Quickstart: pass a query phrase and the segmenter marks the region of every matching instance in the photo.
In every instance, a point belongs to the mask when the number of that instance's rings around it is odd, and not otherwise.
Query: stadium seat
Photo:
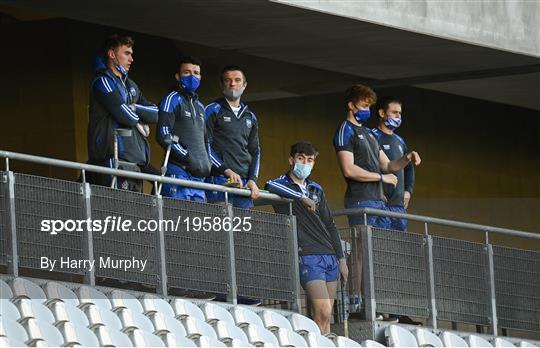
[[[12,299],[15,303],[24,298],[29,299],[37,300],[40,302],[46,302],[46,295],[42,289],[36,284],[24,278],[19,277],[15,278],[11,281],[11,287],[13,294]]]
[[[99,341],[100,346],[105,347],[132,347],[133,345],[131,341],[127,335],[117,330],[109,328],[105,326],[97,326],[94,332]]]
[[[112,309],[112,305],[108,297],[104,294],[98,290],[89,286],[82,286],[75,290],[80,302],[79,306],[81,309],[85,308],[90,305],[94,305],[110,310]]]
[[[218,339],[227,345],[229,345],[234,340],[242,341],[244,342],[248,342],[248,339],[244,332],[240,328],[235,326],[233,321],[232,323],[220,320],[214,324],[214,328]]]
[[[164,342],[158,337],[151,333],[138,329],[134,329],[130,335],[134,347],[165,347]]]
[[[274,333],[278,339],[279,345],[282,347],[308,347],[307,342],[297,333],[291,330],[285,328],[281,328]]]
[[[74,306],[78,306],[80,304],[77,296],[72,290],[61,284],[56,282],[51,281],[42,286],[45,293],[47,299],[46,303],[48,305],[55,302],[60,301],[67,303],[69,303]]]
[[[27,320],[24,324],[25,329],[28,334],[28,340],[26,343],[31,346],[36,344],[39,341],[44,341],[50,346],[60,346],[64,344],[64,339],[60,331],[50,323],[36,319],[32,318]]]
[[[27,341],[28,337],[27,333],[23,327],[23,326],[13,319],[8,318],[4,317],[0,317],[0,337],[8,337],[8,339],[13,338],[22,341]]]
[[[250,343],[256,346],[262,346],[260,345],[269,346],[280,346],[276,336],[271,332],[263,327],[254,324],[250,324],[244,328],[246,334]]]
[[[158,312],[171,317],[175,317],[175,314],[171,306],[168,302],[161,298],[151,294],[145,294],[141,299],[145,315],[150,316],[154,313]]]
[[[279,330],[279,328],[284,328],[293,331],[291,324],[284,316],[274,311],[269,310],[265,310],[258,313],[262,320],[265,328],[269,330],[274,332]]]
[[[416,328],[413,332],[416,339],[419,347],[444,347],[443,343],[438,336],[431,332],[430,330],[421,328]]]
[[[172,303],[173,310],[177,319],[183,319],[189,317],[195,318],[202,321],[206,321],[204,314],[200,308],[188,300],[182,299],[175,299]]]
[[[201,336],[197,339],[198,345],[199,347],[204,348],[222,347],[226,347],[226,345],[218,340],[212,337],[205,336]]]
[[[206,336],[217,340],[217,336],[215,332],[211,326],[207,323],[198,319],[190,317],[187,317],[181,320],[187,333],[187,337],[191,339],[196,339],[202,336]]]
[[[54,324],[56,327],[59,323],[68,321],[75,325],[79,326],[88,327],[89,323],[88,319],[82,310],[68,302],[53,302],[50,306],[56,320]]]
[[[321,335],[320,329],[316,323],[312,320],[302,315],[294,313],[288,318],[291,324],[294,331],[302,335],[306,334],[310,332],[315,333]]]
[[[123,327],[121,331],[125,333],[128,333],[136,329],[142,330],[146,332],[153,333],[155,328],[149,318],[140,313],[135,312],[128,308],[119,308],[116,313],[120,319]]]
[[[16,338],[0,337],[0,347],[26,347],[26,345],[24,342],[17,339]]]
[[[5,299],[9,300],[13,298],[13,293],[11,289],[8,284],[4,281],[0,279],[0,299]]]
[[[237,326],[243,328],[250,324],[254,324],[259,326],[264,327],[262,320],[256,313],[249,309],[239,306],[232,306],[229,311],[233,317],[235,322]]]
[[[18,320],[21,316],[18,309],[17,308],[12,302],[7,299],[3,298],[0,298],[0,317],[4,317],[9,319]]]
[[[455,334],[448,332],[444,332],[440,335],[441,337],[442,342],[443,342],[445,347],[468,347],[468,346],[467,342],[460,337]]]
[[[361,347],[361,345],[355,341],[349,338],[342,336],[337,336],[333,338],[333,341],[336,347]]]
[[[26,298],[21,298],[18,302],[18,307],[20,315],[20,322],[22,323],[27,320],[33,318],[38,320],[42,322],[46,322],[52,325],[56,321],[52,312],[39,300],[33,300]]]
[[[205,321],[211,325],[217,321],[223,321],[231,323],[234,325],[234,319],[230,313],[224,308],[215,304],[207,302],[200,306],[200,307],[203,312],[205,316]]]
[[[69,322],[61,322],[58,327],[64,338],[66,346],[79,345],[86,347],[99,347],[100,345],[99,341],[95,334],[89,329],[85,327],[81,326],[75,325]]]
[[[187,334],[185,329],[183,325],[176,318],[168,316],[161,313],[156,313],[152,316],[151,320],[154,326],[154,334],[159,336],[163,336],[169,333],[171,333],[178,337],[185,337]]]
[[[389,347],[417,347],[418,345],[416,339],[412,333],[406,329],[402,327],[395,325],[391,325],[386,328],[384,332],[385,332],[385,337],[387,341]]]
[[[475,348],[486,347],[493,347],[488,341],[481,337],[476,335],[468,335],[470,336],[466,337],[466,341],[470,348],[471,347]]]
[[[376,341],[370,340],[364,340],[361,345],[363,347],[370,348],[374,348],[387,347],[382,344]]]
[[[319,334],[311,332],[309,332],[303,336],[304,338],[307,342],[309,347],[335,347],[335,344],[328,338]]]
[[[531,347],[537,348],[538,348],[538,347],[526,341],[521,341],[520,343],[520,347],[533,348]]]
[[[197,347],[197,346],[194,342],[187,338],[183,336],[177,336],[173,334],[169,333],[165,335],[161,336],[161,338],[165,344],[166,347]]]
[[[117,315],[110,310],[96,305],[92,303],[84,308],[86,315],[89,321],[88,328],[94,329],[100,326],[105,326],[112,330],[121,331],[123,327],[121,322]]]
[[[495,338],[492,342],[494,347],[501,348],[515,348],[515,345],[512,343],[508,341],[501,338]]]
[[[128,308],[133,312],[142,314],[144,311],[142,306],[140,302],[137,298],[130,294],[124,291],[118,290],[114,290],[109,293],[109,298],[111,302],[112,306],[112,310],[115,312],[120,309]]]

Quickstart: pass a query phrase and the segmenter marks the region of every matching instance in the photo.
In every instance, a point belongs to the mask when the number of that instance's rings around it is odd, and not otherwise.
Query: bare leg
[[[319,327],[323,335],[330,332],[330,321],[332,310],[333,299],[330,299],[327,286],[328,283],[323,280],[313,280],[304,285],[312,304],[312,311],[313,319]],[[335,289],[334,294],[335,296]]]
[[[353,248],[353,252],[350,258],[348,259],[349,263],[349,291],[350,295],[362,296],[363,292],[362,271],[362,259],[363,255],[362,250],[362,243],[360,237],[359,233],[356,240],[352,240]],[[360,225],[355,225],[357,226],[353,226],[357,231],[358,234],[360,229]]]
[[[326,282],[326,285],[329,297],[330,312],[330,316],[331,315],[336,295],[338,282],[336,281],[332,281],[334,282]],[[330,317],[327,323],[327,327],[324,333],[330,333]]]

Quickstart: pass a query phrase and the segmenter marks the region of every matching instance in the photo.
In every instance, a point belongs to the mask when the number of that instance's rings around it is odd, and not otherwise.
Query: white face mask
[[[224,88],[223,93],[226,99],[230,101],[233,101],[239,99],[242,95],[245,89],[245,87],[242,87],[238,89],[226,88]]]

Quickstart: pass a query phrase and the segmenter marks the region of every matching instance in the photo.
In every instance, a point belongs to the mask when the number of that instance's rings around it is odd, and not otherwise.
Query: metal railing
[[[361,248],[363,267],[363,283],[367,320],[374,320],[376,312],[425,318],[430,326],[437,328],[438,320],[468,323],[489,326],[493,334],[497,336],[499,327],[540,332],[540,252],[491,245],[489,234],[493,233],[517,237],[540,239],[540,234],[410,214],[397,213],[368,208],[357,208],[334,211],[333,216],[363,215],[366,223],[368,215],[373,215],[412,220],[424,223],[424,230],[420,234],[381,229],[366,225],[350,229],[353,254],[356,246]],[[429,224],[443,225],[463,229],[469,229],[485,233],[485,243],[478,243],[429,235]]]
[[[248,196],[252,193],[248,190],[127,171],[5,151],[0,151],[0,157],[6,158],[6,171],[0,173],[0,264],[7,265],[9,274],[18,276],[19,268],[42,269],[41,258],[46,257],[51,260],[89,260],[128,259],[147,260],[144,269],[119,269],[111,267],[64,267],[60,272],[84,276],[85,282],[94,286],[96,277],[127,281],[156,287],[158,293],[167,295],[169,288],[201,291],[226,295],[229,302],[236,303],[238,295],[289,302],[290,309],[298,310],[300,293],[297,268],[298,254],[296,236],[296,224],[294,216],[234,208],[229,204],[214,204],[186,201],[93,185],[86,182],[84,172],[89,171],[122,177],[151,181],[155,183],[168,183],[208,190],[225,192],[226,200],[229,194]],[[110,216],[130,220],[180,221],[175,230],[165,229],[161,226],[154,232],[134,228],[129,231],[116,231],[103,234],[87,229],[83,231],[67,230],[52,236],[40,228],[43,220],[103,220]],[[10,159],[80,170],[84,182],[74,182],[10,172]],[[184,218],[204,217],[222,220],[250,216],[250,228],[235,230],[233,224],[215,225],[205,231],[190,229]],[[263,191],[260,198],[265,202],[287,204],[291,201]]]

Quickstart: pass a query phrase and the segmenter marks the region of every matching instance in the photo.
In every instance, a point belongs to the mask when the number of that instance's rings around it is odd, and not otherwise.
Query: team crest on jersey
[[[252,127],[252,123],[251,119],[247,118],[249,119],[246,119],[246,125],[249,129],[250,128]]]
[[[231,117],[225,116],[223,118],[225,122],[231,122]]]
[[[136,95],[136,91],[134,87],[131,87],[130,89],[130,93],[132,97],[135,97]]]
[[[191,112],[187,110],[185,110],[185,116],[187,117],[191,117]]]
[[[386,150],[390,150],[390,145],[386,144],[383,144],[383,149]]]
[[[364,140],[364,136],[361,134],[359,134],[358,137],[362,140]]]

